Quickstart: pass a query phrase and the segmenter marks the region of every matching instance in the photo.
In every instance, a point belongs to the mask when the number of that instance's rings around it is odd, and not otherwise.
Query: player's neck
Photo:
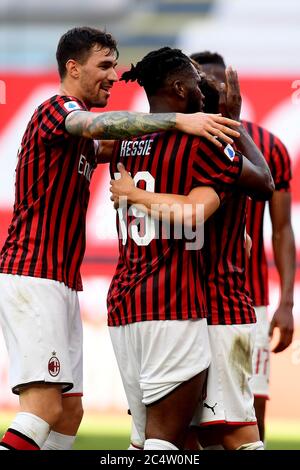
[[[182,113],[186,112],[179,103],[164,97],[164,99],[161,96],[157,97],[153,97],[149,98],[150,112],[153,113]]]
[[[88,108],[88,105],[86,104],[84,99],[78,91],[79,90],[77,90],[69,84],[65,82],[61,82],[58,94],[64,96],[68,96],[76,98],[81,101],[85,103]]]

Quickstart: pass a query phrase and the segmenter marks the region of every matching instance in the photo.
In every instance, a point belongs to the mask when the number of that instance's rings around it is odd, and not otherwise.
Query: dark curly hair
[[[137,81],[145,90],[148,96],[150,96],[156,93],[158,89],[162,88],[167,79],[180,73],[190,72],[193,66],[188,56],[184,54],[181,50],[168,47],[163,47],[163,48],[150,52],[141,60],[134,67],[133,63],[130,70],[123,73],[121,80],[127,81]]]

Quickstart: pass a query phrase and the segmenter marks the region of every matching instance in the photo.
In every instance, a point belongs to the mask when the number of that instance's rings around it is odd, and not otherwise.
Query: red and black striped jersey
[[[247,196],[236,188],[227,200],[205,224],[205,240],[202,254],[204,259],[206,296],[208,313],[207,322],[212,325],[227,324],[244,324],[256,322],[255,312],[246,285],[246,257],[245,238],[246,216]]]
[[[85,105],[73,97],[55,95],[40,105],[35,111],[25,131],[19,152],[16,173],[14,212],[7,238],[0,255],[0,272],[52,279],[62,282],[74,290],[82,290],[80,268],[85,249],[85,220],[89,197],[89,188],[90,180],[96,164],[96,154],[93,140],[72,136],[65,131],[65,117],[74,110],[85,110]]]
[[[265,202],[250,200],[248,205],[247,218],[247,231],[252,240],[251,256],[247,263],[247,286],[255,306],[265,306],[269,304],[268,274],[268,270],[263,238],[263,223],[265,206]],[[263,154],[270,168],[275,184],[275,191],[290,191],[291,169],[291,161],[288,152],[286,148],[280,139],[265,129],[255,124],[243,120],[243,124],[255,143]]]
[[[108,294],[108,325],[113,326],[148,320],[196,319],[207,316],[202,274],[203,270],[201,252],[189,249],[186,244],[187,237],[176,237],[174,233],[170,238],[163,237],[164,229],[161,223],[154,220],[137,212],[134,207],[127,210],[120,208],[117,220],[118,231],[120,235],[119,246],[119,260]],[[203,185],[213,186],[218,190],[218,184],[232,185],[239,176],[242,164],[241,156],[228,148],[219,150],[212,144],[199,138],[175,132],[163,132],[117,143],[110,168],[112,178],[117,177],[117,162],[122,162],[140,187],[149,191],[187,195],[195,187]]]

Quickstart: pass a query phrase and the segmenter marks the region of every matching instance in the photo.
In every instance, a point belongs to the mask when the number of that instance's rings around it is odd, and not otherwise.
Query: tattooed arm
[[[217,136],[227,143],[233,143],[230,137],[239,137],[239,133],[227,126],[238,127],[240,123],[219,115],[200,113],[191,114],[173,113],[159,113],[155,114],[147,113],[141,113],[122,111],[98,113],[83,111],[74,111],[67,116],[65,123],[66,130],[71,134],[88,138],[109,140],[114,139],[125,139],[134,136],[143,135],[159,131],[176,130],[190,134],[204,137],[211,141],[217,146],[223,145],[216,140],[215,136]]]

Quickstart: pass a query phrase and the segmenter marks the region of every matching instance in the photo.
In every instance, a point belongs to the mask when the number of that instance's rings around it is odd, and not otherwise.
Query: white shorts
[[[144,444],[144,440],[142,440],[138,432],[134,423],[133,418],[131,421],[131,426],[130,445],[132,446],[136,449],[139,450],[143,450]]]
[[[8,351],[10,366],[10,381],[13,393],[19,394],[20,386],[32,383],[52,383],[61,384],[64,392],[72,391],[69,395],[82,395],[82,327],[77,292],[70,289],[60,282],[46,279],[0,273],[0,322]]]
[[[242,325],[209,325],[208,328],[212,357],[207,380],[207,394],[205,399],[198,407],[192,422],[193,425],[225,424],[239,425],[256,424],[256,419],[253,403],[253,396],[249,384],[249,380],[252,374],[252,359],[255,337],[256,324],[244,324]]]
[[[122,326],[109,327],[110,334],[132,417],[142,443],[145,438],[146,406],[159,400],[170,393],[178,386],[208,368],[211,359],[206,318],[197,320],[175,320],[149,321],[139,322]]]
[[[255,307],[255,311],[257,319],[257,326],[253,357],[253,375],[250,381],[250,387],[255,397],[261,397],[269,399],[269,390],[270,368],[270,348],[269,331],[270,325],[267,313],[267,306],[262,306],[260,307]]]

